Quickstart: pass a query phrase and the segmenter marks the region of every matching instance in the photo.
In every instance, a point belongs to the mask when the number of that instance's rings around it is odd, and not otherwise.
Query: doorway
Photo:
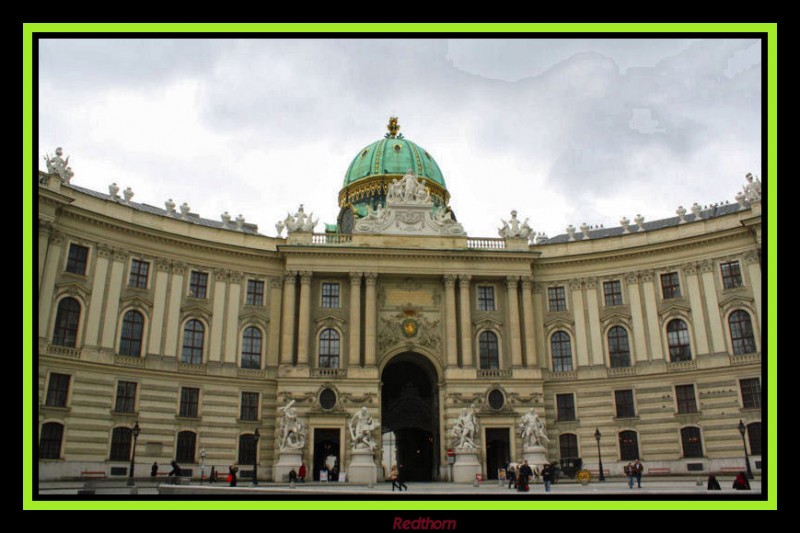
[[[340,430],[337,428],[315,428],[314,435],[313,480],[320,481],[320,473],[324,471],[328,481],[336,481],[338,473],[341,467],[340,462]]]
[[[510,430],[507,428],[486,428],[485,433],[486,451],[487,479],[498,479],[498,469],[505,468],[510,460]]]

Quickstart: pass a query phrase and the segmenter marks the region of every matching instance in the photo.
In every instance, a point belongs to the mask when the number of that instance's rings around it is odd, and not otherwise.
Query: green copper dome
[[[427,151],[409,140],[401,137],[388,137],[373,143],[361,150],[351,163],[345,175],[343,187],[347,187],[355,182],[372,176],[392,174],[404,175],[410,168],[416,176],[426,178],[446,189],[445,181],[437,163]]]

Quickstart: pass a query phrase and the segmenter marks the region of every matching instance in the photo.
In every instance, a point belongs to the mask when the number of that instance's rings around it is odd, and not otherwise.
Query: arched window
[[[64,425],[54,422],[50,422],[42,425],[40,437],[39,459],[60,459]]]
[[[131,453],[132,431],[130,428],[124,427],[117,427],[113,429],[112,435],[110,460],[115,461],[126,461],[130,460]]]
[[[141,356],[141,352],[143,333],[144,319],[141,313],[132,310],[127,312],[124,316],[122,326],[119,350],[119,354],[137,357]]]
[[[181,363],[198,364],[202,364],[203,360],[204,332],[204,326],[199,320],[193,319],[185,323],[183,345],[181,359]]]
[[[620,326],[615,326],[610,329],[608,333],[608,341],[610,361],[611,368],[628,367],[631,365],[630,353],[627,330]]]
[[[683,452],[683,456],[686,458],[698,458],[703,457],[702,441],[700,429],[696,427],[686,427],[681,429],[681,437]]]
[[[322,331],[319,338],[319,366],[322,368],[339,368],[340,342],[339,334],[336,330],[328,328]]]
[[[688,328],[685,322],[679,319],[674,319],[667,324],[667,337],[671,362],[678,362],[691,360],[691,351]]]
[[[239,437],[239,445],[238,464],[243,465],[253,465],[256,458],[256,442],[253,434],[244,434]]]
[[[753,455],[761,455],[762,452],[761,447],[761,422],[755,422],[747,425],[747,431],[750,448],[750,453]]]
[[[480,334],[479,339],[480,369],[499,369],[499,357],[498,340],[495,333],[489,331],[485,331]]]
[[[568,433],[559,435],[559,441],[560,459],[572,459],[579,458],[577,437],[575,434]]]
[[[729,315],[729,323],[731,338],[733,346],[733,351],[735,355],[752,353],[756,351],[755,341],[753,331],[750,315],[746,312],[742,310],[736,310]]]
[[[246,328],[243,333],[242,343],[241,368],[261,369],[262,335],[259,329],[251,326]]]
[[[191,431],[183,431],[178,433],[176,457],[176,462],[181,463],[195,463],[196,434]]]
[[[551,349],[553,361],[553,371],[557,372],[572,371],[572,362],[571,343],[569,335],[563,331],[557,331],[551,337]]]
[[[67,347],[76,347],[77,339],[78,326],[80,318],[81,307],[77,300],[68,297],[61,300],[58,305],[52,344]]]
[[[619,433],[620,460],[625,461],[632,461],[639,458],[638,439],[636,432],[632,431],[623,431]]]

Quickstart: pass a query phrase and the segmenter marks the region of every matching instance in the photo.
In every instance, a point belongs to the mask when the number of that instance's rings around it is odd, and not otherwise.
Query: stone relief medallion
[[[404,320],[402,324],[402,330],[405,337],[410,338],[416,336],[418,331],[418,322],[414,319],[409,318]]]

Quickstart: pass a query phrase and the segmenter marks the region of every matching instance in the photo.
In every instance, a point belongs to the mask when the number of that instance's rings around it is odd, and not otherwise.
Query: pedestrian
[[[392,465],[389,476],[386,478],[392,482],[392,492],[394,492],[396,487],[400,488],[399,487],[397,481],[399,473],[397,465]]]
[[[634,473],[637,483],[638,488],[641,488],[641,481],[643,470],[643,466],[638,457],[636,459],[633,465]]]
[[[721,490],[721,487],[718,481],[714,475],[713,474],[708,476],[707,490]]]
[[[732,488],[738,490],[750,490],[751,488],[749,482],[745,476],[744,472],[739,472],[734,480]]]
[[[545,492],[549,493],[553,476],[553,467],[550,463],[545,463],[541,471],[541,475],[545,488]]]
[[[289,481],[292,483],[296,482],[298,478],[297,472],[293,469],[291,469],[289,473]]]
[[[209,478],[209,483],[216,483],[217,473],[214,466],[212,466]]]
[[[158,472],[158,465],[155,461],[151,467],[151,477],[155,478],[157,476]]]
[[[306,466],[304,462],[302,462],[298,472],[298,477],[300,482],[304,482],[307,473],[306,470]]]
[[[634,469],[633,465],[629,460],[629,462],[624,468],[624,473],[626,474],[628,481],[629,489],[632,489],[634,484]]]
[[[181,469],[174,459],[171,463],[172,469],[168,474],[168,477],[172,478],[171,484],[177,484],[178,479],[181,475]]]
[[[509,465],[507,473],[508,481],[508,488],[511,489],[512,487],[516,485],[516,471],[514,467]]]
[[[234,466],[235,465],[230,465],[229,467],[229,471],[228,480],[230,487],[236,487],[237,485],[237,477],[238,467]]]
[[[398,472],[397,479],[398,489],[403,490],[401,489],[409,490],[405,483],[404,479],[405,479],[404,465],[400,464],[398,468]]]
[[[525,492],[529,491],[529,480],[533,473],[526,459],[523,463],[519,468],[517,483],[517,487],[518,491]]]

